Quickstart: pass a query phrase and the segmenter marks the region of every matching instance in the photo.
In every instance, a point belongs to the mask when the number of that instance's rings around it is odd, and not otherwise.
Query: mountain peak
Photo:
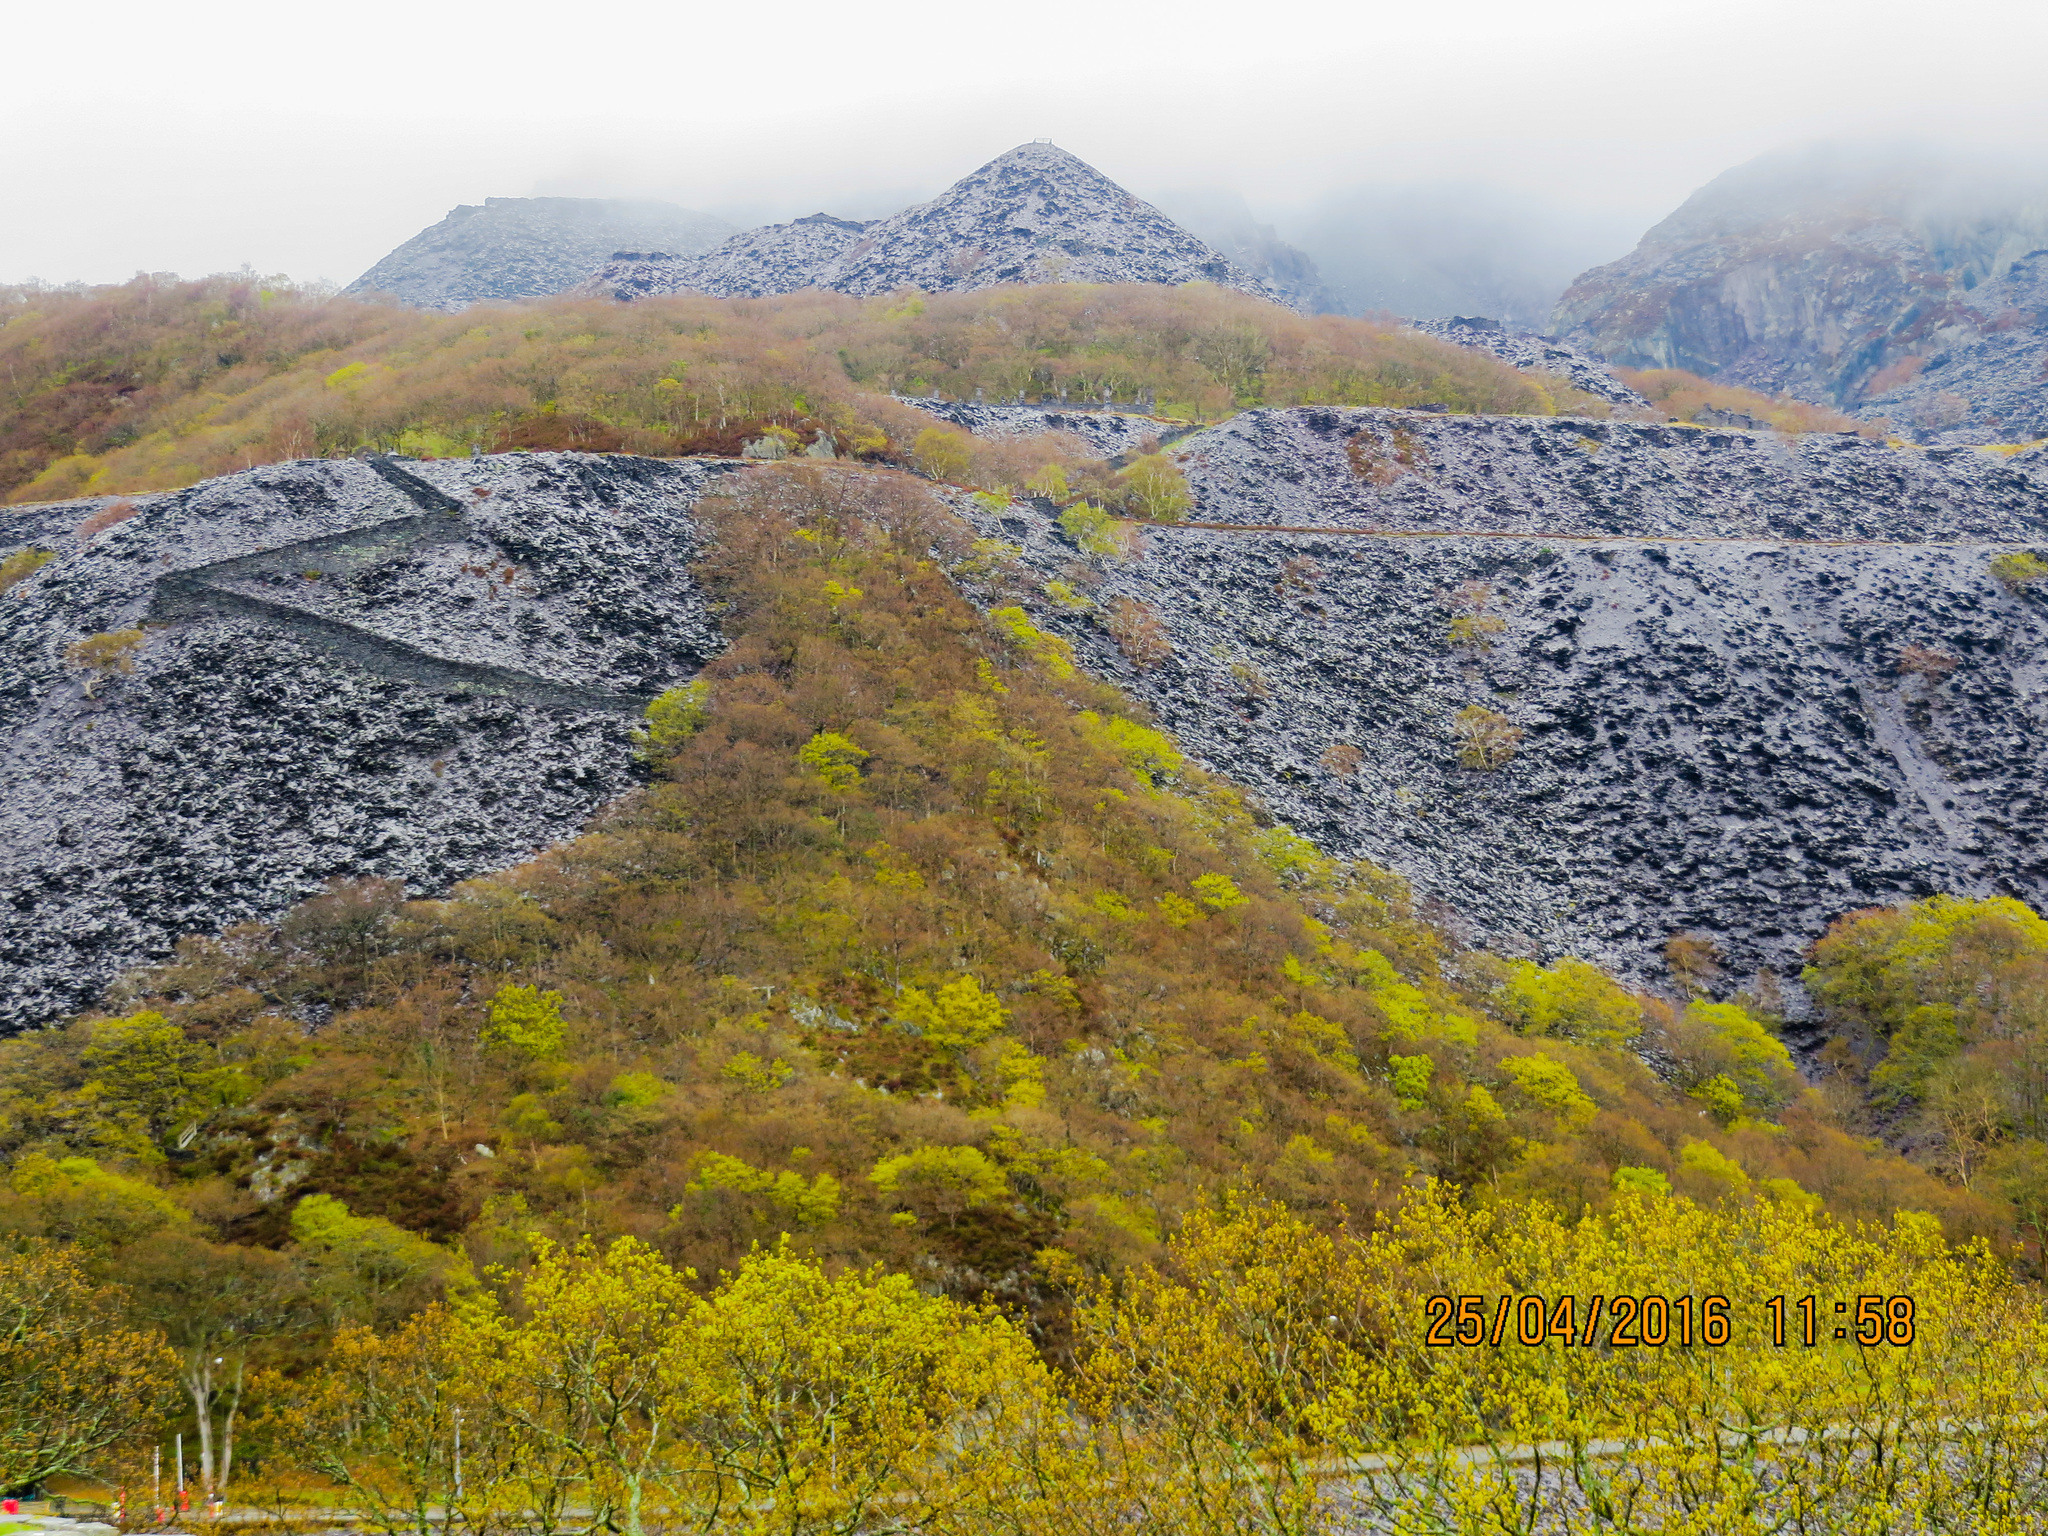
[[[953,184],[938,196],[872,225],[820,215],[742,233],[706,255],[653,268],[615,264],[600,271],[586,288],[627,298],[688,289],[723,296],[760,296],[814,287],[871,296],[910,286],[929,292],[970,291],[1004,285],[1070,282],[1180,284],[1207,281],[1286,303],[1277,290],[1075,155],[1049,142],[1035,141],[1012,148]]]

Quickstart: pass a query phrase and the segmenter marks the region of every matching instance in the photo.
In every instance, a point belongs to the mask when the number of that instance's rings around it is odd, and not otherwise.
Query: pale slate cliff
[[[1707,185],[1647,234],[1630,256],[1582,274],[1559,301],[1554,326],[1567,340],[1623,366],[1681,368],[1724,382],[1888,418],[1897,429],[1926,441],[1960,430],[1981,440],[2022,440],[2036,430],[2042,414],[2026,386],[2026,362],[2048,357],[2036,253],[2048,248],[2048,181],[2037,167],[2003,167],[1888,149],[1819,148],[1740,166]]]
[[[11,510],[0,523],[0,546],[54,549],[59,556],[0,598],[0,1029],[82,1006],[126,966],[166,954],[176,936],[276,914],[334,877],[387,876],[425,893],[510,864],[578,831],[590,814],[635,783],[630,732],[646,698],[694,672],[721,644],[688,570],[699,538],[689,508],[722,465],[549,453],[436,463],[299,461],[137,500],[137,514],[85,540],[73,532],[91,504]],[[142,628],[131,671],[92,677],[66,658],[81,637]]]
[[[732,233],[731,224],[669,203],[551,197],[547,198],[488,198],[483,205],[462,205],[388,254],[343,291],[350,294],[388,294],[414,306],[453,312],[479,301],[539,297],[563,292],[585,281],[593,269],[623,247],[689,256],[712,248]]]

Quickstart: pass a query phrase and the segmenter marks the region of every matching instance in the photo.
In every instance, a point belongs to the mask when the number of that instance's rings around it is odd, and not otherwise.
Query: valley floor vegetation
[[[1577,960],[1543,965],[1460,949],[1384,870],[1332,861],[1185,758],[1130,699],[1089,677],[1001,591],[1024,574],[958,524],[929,483],[890,470],[764,465],[702,505],[729,649],[647,712],[647,785],[566,846],[432,901],[373,880],[339,884],[281,919],[183,942],[175,961],[124,980],[104,1011],[0,1043],[0,1486],[89,1474],[141,1488],[153,1437],[183,1431],[204,1486],[282,1511],[345,1504],[377,1531],[585,1531],[937,1532],[1770,1531],[2033,1530],[2048,1481],[2039,1271],[2048,1179],[2042,1112],[2048,924],[2015,901],[1943,899],[1845,918],[1816,945],[1808,984],[1840,1032],[1810,1087],[1777,1039],[1770,986],[1726,997],[1710,944],[1676,936],[1668,997],[1633,992]],[[1729,1297],[1730,1337],[1637,1348],[1559,1335],[1558,1296]],[[1535,1340],[1439,1349],[1427,1343],[1431,1295],[1543,1298]],[[1914,1297],[1913,1343],[1836,1341],[1832,1302]],[[1773,1344],[1764,1306],[1818,1296],[1825,1337]],[[986,616],[960,596],[955,574],[996,595]]]
[[[167,489],[267,462],[345,455],[364,447],[430,456],[515,448],[737,454],[743,443],[777,427],[807,443],[828,430],[847,455],[902,464],[926,418],[892,403],[891,392],[952,398],[1126,400],[1150,390],[1164,416],[1202,422],[1259,404],[1439,405],[1464,412],[1606,414],[1605,404],[1489,357],[1380,322],[1296,313],[1223,288],[1143,285],[1019,287],[969,294],[861,299],[817,291],[758,301],[679,296],[631,304],[565,297],[445,315],[342,298],[247,276],[188,281],[144,275],[125,285],[94,288],[0,288],[0,367],[7,405],[0,435],[0,499],[23,503]]]

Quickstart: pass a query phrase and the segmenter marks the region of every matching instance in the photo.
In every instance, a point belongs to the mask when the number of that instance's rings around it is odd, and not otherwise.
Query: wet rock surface
[[[87,538],[74,532],[93,504],[21,509],[0,519],[0,552],[29,544],[58,555],[0,598],[0,1028],[18,1027],[85,1004],[123,968],[166,953],[177,936],[275,914],[335,877],[388,876],[424,893],[512,863],[575,832],[593,811],[635,783],[630,730],[644,699],[693,673],[721,644],[689,571],[699,536],[689,508],[726,464],[543,453],[432,463],[307,461],[259,469],[136,501],[135,514]],[[80,639],[141,631],[127,654],[94,671],[69,658]]]
[[[1575,418],[1454,416],[1385,409],[1299,408],[1248,412],[1174,445],[1197,497],[1196,520],[1385,530],[1805,539],[2023,541],[2048,537],[2048,450],[2006,455],[1965,448],[1923,450],[1850,434],[1781,434]]]
[[[1033,578],[1059,578],[1088,599],[1086,610],[1030,600],[1035,621],[1073,641],[1082,662],[1144,699],[1194,756],[1257,791],[1273,814],[1332,851],[1384,862],[1454,913],[1472,938],[1509,953],[1573,953],[1648,979],[1665,940],[1681,930],[1714,936],[1736,970],[1796,973],[1803,947],[1842,912],[1938,891],[2011,891],[2036,904],[2048,899],[2048,677],[2042,663],[2048,616],[2041,599],[2006,591],[1988,572],[2006,530],[2043,536],[2038,488],[2008,485],[2012,505],[1972,511],[1965,490],[1883,521],[1881,505],[1828,507],[1824,484],[1798,480],[1761,497],[1753,478],[1734,481],[1726,504],[1694,482],[1685,519],[1647,496],[1617,528],[1592,529],[1578,500],[1536,503],[1549,481],[1510,472],[1523,431],[1569,432],[1570,423],[1464,422],[1523,500],[1502,508],[1492,488],[1436,488],[1427,513],[1450,527],[1424,535],[1147,527],[1139,559],[1086,560],[1030,505],[1001,518],[963,502],[984,533],[1016,543]],[[1302,411],[1257,413],[1194,441],[1333,442],[1336,448],[1255,484],[1248,459],[1224,478],[1219,455],[1198,482],[1197,520],[1360,525],[1331,515],[1355,504],[1343,438]],[[1475,706],[1507,726],[1512,756],[1492,771],[1463,766],[1459,713]],[[1112,632],[1139,604],[1163,625],[1172,653],[1148,668],[1132,664]],[[1909,542],[1837,545],[1743,532],[1757,521],[1844,528]],[[1456,646],[1450,624],[1476,601],[1499,630]],[[1567,535],[1472,536],[1454,526],[1501,527],[1550,519]],[[1955,664],[1935,681],[1899,666],[1909,644]],[[1808,452],[1860,456],[1885,450],[1815,444]],[[1735,534],[1686,537],[1685,522]]]

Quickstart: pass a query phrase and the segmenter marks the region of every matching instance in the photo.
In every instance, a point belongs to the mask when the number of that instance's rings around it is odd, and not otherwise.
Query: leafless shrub
[[[1107,620],[1107,630],[1124,656],[1141,671],[1148,671],[1163,663],[1172,653],[1173,648],[1167,628],[1152,608],[1126,596],[1117,600],[1111,607]]]

